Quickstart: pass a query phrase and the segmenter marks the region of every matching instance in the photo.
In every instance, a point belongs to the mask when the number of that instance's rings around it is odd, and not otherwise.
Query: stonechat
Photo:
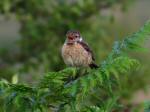
[[[95,58],[94,58],[92,50],[90,48],[87,43],[84,42],[81,35],[79,31],[71,30],[67,32],[66,36],[66,40],[62,48],[62,56],[64,61],[66,65],[73,67],[83,67],[98,68],[98,67],[95,63]]]

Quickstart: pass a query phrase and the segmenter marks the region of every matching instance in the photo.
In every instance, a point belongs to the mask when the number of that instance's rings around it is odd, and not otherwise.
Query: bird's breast
[[[80,44],[76,43],[77,44],[70,45],[64,44],[63,48],[62,49],[62,56],[64,60],[65,63],[70,66],[87,66],[92,62],[92,58],[91,54],[88,53]]]

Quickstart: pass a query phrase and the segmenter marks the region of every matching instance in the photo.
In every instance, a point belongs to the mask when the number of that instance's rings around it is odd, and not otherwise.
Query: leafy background
[[[77,29],[81,32],[83,37],[87,41],[94,51],[97,63],[100,64],[107,56],[111,50],[114,41],[119,40],[125,36],[130,34],[138,29],[148,20],[150,16],[149,11],[149,0],[105,0],[86,0],[88,1],[80,0],[58,0],[54,1],[50,0],[25,0],[27,1],[19,0],[0,0],[0,10],[1,14],[0,19],[0,24],[1,29],[0,34],[1,43],[0,56],[0,75],[1,79],[5,79],[13,83],[26,83],[30,84],[35,85],[44,74],[50,71],[58,71],[63,69],[66,67],[60,55],[60,50],[62,45],[65,40],[65,34],[67,30],[72,29]],[[120,102],[131,111],[140,111],[139,107],[142,106],[145,99],[140,99],[141,97],[146,96],[143,91],[148,91],[150,78],[149,73],[150,73],[149,68],[149,49],[147,52],[137,53],[138,52],[130,53],[132,57],[135,57],[139,59],[142,65],[138,71],[132,71],[128,77],[125,77],[126,74],[121,74],[120,80],[120,88],[124,88],[117,93],[121,96]],[[149,48],[149,42],[146,42],[146,47]],[[96,98],[91,102],[97,102]],[[104,92],[102,96],[105,97],[105,90]],[[100,93],[94,93],[97,95]]]

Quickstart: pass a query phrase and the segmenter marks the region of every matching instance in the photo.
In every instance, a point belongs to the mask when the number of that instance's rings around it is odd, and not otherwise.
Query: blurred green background
[[[87,41],[93,50],[96,58],[96,62],[99,64],[105,59],[107,55],[110,51],[114,41],[116,40],[120,40],[126,36],[138,30],[146,21],[150,19],[150,0],[25,0],[1,0],[0,3],[0,79],[6,79],[14,83],[24,83],[33,84],[37,82],[40,77],[45,73],[51,71],[58,71],[66,67],[61,57],[60,51],[63,44],[65,40],[65,35],[68,30],[72,29],[76,29],[80,31],[85,41]],[[150,77],[149,73],[150,59],[149,57],[150,51],[149,52],[150,45],[148,40],[144,45],[148,48],[148,52],[136,53],[137,52],[130,54],[134,57],[138,58],[142,64],[141,68],[137,71],[133,71],[127,80],[122,77],[122,83],[121,85],[123,89],[119,92],[122,94],[122,102],[127,105],[139,105],[147,99],[150,98],[150,94],[148,92],[150,85]],[[132,107],[133,111],[135,106]]]

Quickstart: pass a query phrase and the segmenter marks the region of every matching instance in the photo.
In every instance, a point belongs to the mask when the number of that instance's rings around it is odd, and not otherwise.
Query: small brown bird
[[[73,67],[87,67],[89,66],[91,68],[98,68],[98,66],[94,63],[95,59],[93,55],[93,53],[91,49],[89,48],[88,44],[84,42],[80,34],[80,32],[72,30],[71,30],[67,32],[66,37],[67,37],[65,42],[62,48],[62,56],[66,65]]]

